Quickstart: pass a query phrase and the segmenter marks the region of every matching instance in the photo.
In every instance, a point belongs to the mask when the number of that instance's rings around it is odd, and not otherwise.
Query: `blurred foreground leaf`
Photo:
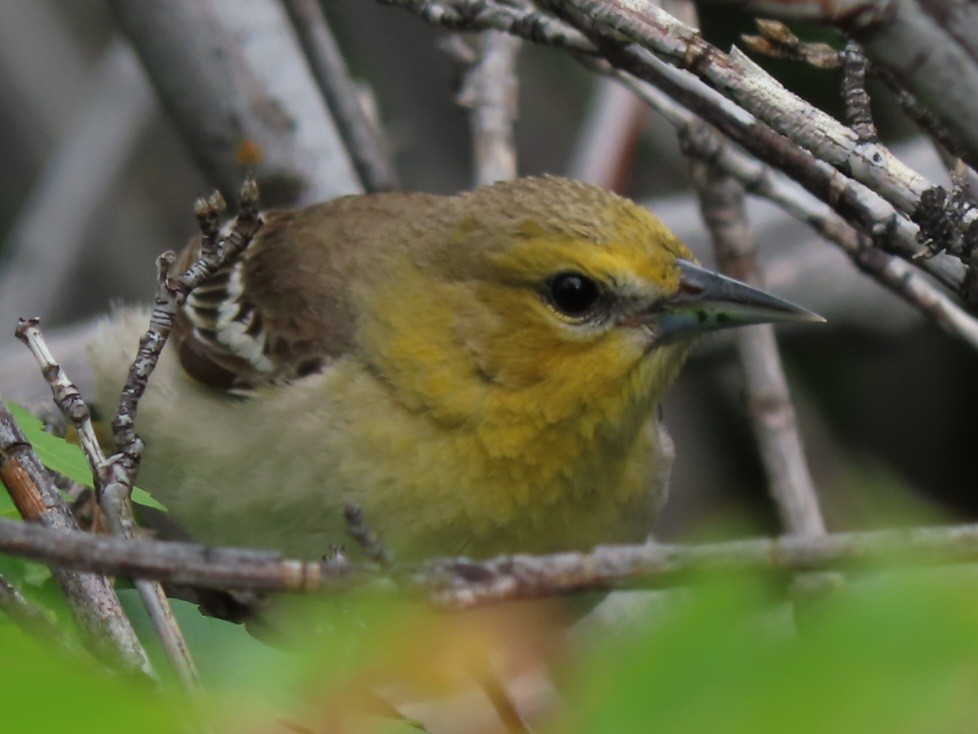
[[[94,664],[71,659],[54,649],[46,649],[0,619],[0,709],[2,713],[2,731],[6,734],[37,734],[41,732],[71,732],[75,734],[109,734],[138,731],[142,734],[169,734],[188,730],[189,716],[176,705],[177,701],[154,692],[147,681],[137,681],[109,674]]]
[[[217,734],[259,732],[414,732],[412,720],[391,718],[394,708],[424,722],[430,732],[500,731],[476,682],[490,664],[512,682],[543,671],[560,671],[562,696],[537,697],[514,685],[536,731],[564,734],[657,731],[676,733],[848,732],[900,734],[973,731],[978,711],[978,574],[969,566],[896,575],[850,584],[814,605],[797,634],[788,605],[772,589],[740,583],[659,595],[657,603],[636,623],[589,629],[568,645],[542,606],[524,604],[476,613],[435,613],[418,603],[356,598],[282,600],[266,613],[259,642],[239,626],[202,617],[190,604],[176,603],[176,611],[199,663],[207,696],[207,717]],[[0,624],[0,699],[5,700],[3,732],[60,730],[112,732],[180,730],[175,713],[163,714],[158,696],[146,687],[90,672],[85,665],[68,664],[50,651],[28,650],[33,644]]]
[[[974,731],[978,714],[978,585],[969,570],[957,569],[889,579],[843,589],[824,604],[819,615],[795,635],[783,616],[758,614],[757,596],[744,589],[699,591],[650,629],[593,639],[580,663],[573,708],[564,715],[559,731],[580,733],[650,731],[702,733],[814,732],[909,733]]]

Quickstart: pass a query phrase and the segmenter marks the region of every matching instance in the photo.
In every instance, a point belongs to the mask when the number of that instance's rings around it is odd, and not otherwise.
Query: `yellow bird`
[[[804,309],[699,267],[688,249],[654,216],[634,203],[590,185],[553,176],[504,182],[455,196],[384,194],[346,197],[296,211],[273,211],[243,256],[194,292],[140,407],[137,428],[148,445],[139,481],[201,542],[275,548],[314,559],[345,538],[343,508],[354,502],[397,559],[586,549],[600,543],[642,541],[665,499],[672,453],[655,413],[697,335],[707,330],[768,321],[821,320]],[[103,405],[114,405],[148,309],[119,310],[103,327],[90,350]]]

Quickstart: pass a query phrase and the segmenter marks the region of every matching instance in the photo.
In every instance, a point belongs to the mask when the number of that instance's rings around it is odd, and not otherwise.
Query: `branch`
[[[416,14],[428,22],[453,31],[473,31],[496,30],[512,34],[539,44],[590,54],[596,53],[596,47],[580,32],[555,18],[526,5],[511,4],[505,0],[500,1],[494,0],[376,0],[383,5],[400,7]]]
[[[91,423],[88,407],[44,343],[36,320],[21,321],[16,334],[30,347],[50,385],[57,405],[78,430],[81,444],[94,473],[96,497],[111,531],[122,538],[133,540],[137,528],[129,499],[142,457],[143,445],[135,430],[138,405],[171,331],[179,308],[197,285],[241,252],[262,225],[258,210],[258,190],[254,179],[247,179],[242,187],[240,212],[224,236],[219,236],[219,220],[225,209],[224,199],[214,192],[209,200],[199,199],[194,207],[203,233],[200,256],[185,272],[171,276],[169,269],[177,256],[170,251],[159,258],[159,282],[149,329],[140,340],[138,352],[130,367],[113,424],[118,453],[109,459],[104,456]],[[135,584],[165,650],[180,678],[190,690],[197,680],[196,669],[160,584],[137,578]]]
[[[904,87],[929,109],[933,110],[958,144],[964,158],[972,166],[978,164],[978,134],[973,121],[978,118],[978,63],[974,54],[976,43],[941,8],[953,4],[942,0],[817,0],[712,0],[716,4],[733,5],[760,15],[787,20],[804,20],[833,25],[849,35],[861,44],[874,64],[893,73]],[[953,3],[961,8],[966,20],[975,28],[975,10],[966,3]]]
[[[367,191],[373,192],[397,190],[400,186],[389,150],[376,121],[369,117],[362,102],[365,93],[351,76],[319,2],[315,0],[284,0],[284,4],[323,98],[332,112],[346,148]]]
[[[459,558],[396,567],[398,584],[376,584],[378,579],[392,576],[375,565],[332,560],[310,561],[283,558],[279,553],[258,550],[208,547],[187,543],[150,540],[129,540],[60,529],[50,529],[0,518],[0,551],[63,566],[211,588],[277,592],[336,593],[368,585],[374,593],[393,594],[405,590],[426,594],[436,605],[455,609],[473,608],[518,599],[529,599],[616,588],[657,588],[687,583],[692,579],[728,579],[739,574],[766,574],[785,579],[804,572],[916,567],[978,562],[978,525],[968,525],[830,534],[816,537],[787,536],[688,546],[655,544],[599,547],[587,553],[503,556],[482,561]]]
[[[491,30],[481,33],[479,55],[467,72],[457,97],[458,104],[469,109],[474,149],[475,187],[487,185],[500,180],[510,180],[517,176],[517,166],[513,127],[517,116],[518,82],[515,66],[521,42],[512,36]]]
[[[740,35],[740,41],[753,53],[787,61],[806,63],[818,69],[836,69],[840,67],[840,52],[826,43],[804,42],[782,23],[768,19],[756,18],[755,22],[759,35]]]
[[[153,669],[116,595],[111,583],[104,575],[80,572],[53,565],[50,572],[64,594],[87,647],[100,659],[117,669],[138,672],[153,676]],[[53,531],[83,535],[50,478],[5,405],[0,400],[0,478],[27,524],[6,520],[7,524],[28,527],[28,523],[35,523]]]
[[[871,101],[866,88],[867,62],[860,45],[850,40],[840,55],[842,75],[842,95],[845,108],[845,118],[859,140],[870,143],[878,141],[877,131],[872,119]]]
[[[87,405],[61,366],[55,361],[42,336],[37,319],[23,320],[18,325],[16,334],[30,349],[50,386],[55,404],[76,429],[82,449],[89,462],[95,482],[95,495],[110,531],[118,536],[130,539],[135,537],[136,524],[127,492],[122,495],[111,490],[120,484],[115,478],[115,467],[106,458],[98,441]],[[173,667],[188,688],[198,682],[198,675],[186,643],[173,615],[161,584],[137,578],[134,583],[154,628]]]
[[[773,326],[766,324],[742,329],[734,336],[745,378],[749,414],[768,479],[768,486],[785,528],[792,534],[813,536],[825,534],[825,526],[819,507],[814,484],[805,456],[786,379],[775,340]],[[691,162],[692,179],[699,193],[703,217],[710,231],[718,264],[722,272],[749,283],[761,286],[762,276],[756,256],[755,242],[748,226],[744,206],[744,184],[709,162],[695,158]]]
[[[616,77],[674,126],[690,151],[712,163],[744,183],[750,193],[770,200],[799,221],[804,223],[841,248],[862,271],[904,299],[945,331],[978,349],[978,322],[906,263],[881,251],[865,236],[856,231],[841,217],[833,213],[828,205],[818,203],[771,168],[745,154],[694,115],[671,100],[656,88],[619,71]],[[878,225],[885,229],[888,222],[905,220],[883,220]]]
[[[882,145],[864,143],[854,132],[827,114],[792,93],[735,48],[727,55],[705,41],[696,30],[680,22],[649,0],[567,0],[554,5],[562,16],[599,46],[603,55],[613,61],[607,50],[614,48],[617,53],[633,55],[630,45],[636,44],[671,64],[694,74],[780,134],[842,171],[850,171],[855,179],[875,190],[905,214],[913,213],[922,193],[935,185],[906,166]]]
[[[677,102],[718,128],[723,134],[760,159],[790,176],[879,244],[922,267],[948,287],[960,291],[965,281],[963,264],[941,256],[914,260],[926,251],[919,246],[917,226],[894,210],[883,198],[817,159],[812,153],[751,116],[693,76],[676,69],[635,43],[625,43],[611,31],[612,38],[596,33],[604,59],[614,67],[654,85]],[[766,89],[763,109],[777,117],[807,119],[804,131],[834,149],[837,159],[864,172],[862,177],[877,183],[882,180],[905,206],[919,207],[922,192],[940,190],[902,164],[888,152],[879,166],[862,156],[851,161],[848,156],[857,144],[855,134],[828,116],[788,92],[742,55],[724,62],[724,66],[746,69],[742,82],[753,90],[759,85]],[[432,22],[457,30],[481,31],[487,28],[502,29],[526,39],[571,50],[593,70],[598,47],[579,31],[544,13],[523,9],[518,10],[491,0],[378,0],[384,4],[406,7]],[[723,61],[724,55],[706,43],[708,57]],[[859,149],[867,156],[874,157],[877,144]],[[688,27],[680,25],[686,38],[699,38]],[[588,22],[581,21],[582,28],[592,29]],[[705,41],[694,41],[700,51]],[[893,160],[892,170],[887,170],[887,162]],[[635,0],[644,9],[645,0]],[[681,46],[695,56],[690,46]],[[915,182],[911,191],[907,182]]]
[[[263,224],[259,211],[259,191],[256,181],[249,176],[241,187],[239,213],[226,235],[219,236],[218,225],[226,205],[219,192],[214,191],[209,199],[199,198],[195,203],[195,212],[203,233],[200,257],[185,272],[171,277],[169,270],[176,258],[173,252],[164,253],[158,260],[159,275],[154,307],[148,330],[140,340],[139,350],[129,370],[113,426],[115,440],[120,455],[114,463],[124,471],[118,478],[130,491],[141,459],[143,444],[134,431],[138,404],[158,363],[159,358],[172,330],[177,313],[191,291],[200,283],[243,251]]]
[[[208,179],[223,190],[235,190],[247,169],[260,181],[267,200],[279,205],[300,206],[363,190],[283,8],[276,0],[173,0],[147,3],[110,0],[109,6],[117,22],[135,48],[167,112]]]
[[[348,533],[360,547],[365,557],[370,561],[383,568],[390,568],[393,562],[390,552],[382,543],[375,531],[367,524],[361,508],[354,504],[348,504],[344,509],[344,517]]]

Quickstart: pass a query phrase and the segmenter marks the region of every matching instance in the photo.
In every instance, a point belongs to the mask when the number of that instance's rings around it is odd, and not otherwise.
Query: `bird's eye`
[[[549,298],[554,307],[563,314],[573,317],[581,317],[587,315],[599,299],[600,290],[595,281],[583,275],[576,273],[563,273],[553,278],[549,285]]]

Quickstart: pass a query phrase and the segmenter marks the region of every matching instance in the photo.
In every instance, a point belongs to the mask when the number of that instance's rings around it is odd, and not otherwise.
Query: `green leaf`
[[[796,633],[786,604],[779,612],[763,611],[747,585],[722,592],[699,589],[643,630],[608,634],[592,640],[579,666],[579,678],[568,723],[558,730],[580,734],[615,731],[722,732],[726,734],[848,732],[899,734],[935,731],[968,731],[978,715],[973,692],[978,685],[978,586],[961,568],[923,575],[904,574],[867,583],[852,583],[828,597],[819,612]]]
[[[3,652],[3,662],[0,666],[0,704],[3,708],[3,731],[7,734],[25,734],[39,732],[71,732],[75,734],[120,734],[134,732],[149,734],[191,731],[189,706],[174,705],[174,698],[162,695],[147,682],[110,674],[93,662],[77,660],[50,646],[41,646],[11,625],[0,624],[0,648]]]
[[[6,403],[21,428],[33,446],[40,460],[44,466],[63,475],[76,482],[90,488],[95,487],[90,466],[80,447],[48,433],[44,429],[42,422],[22,407],[10,402]],[[146,491],[136,487],[133,491],[132,498],[134,502],[161,510],[167,509]],[[12,506],[8,497],[3,497],[8,504],[0,503],[0,513],[7,513]]]

